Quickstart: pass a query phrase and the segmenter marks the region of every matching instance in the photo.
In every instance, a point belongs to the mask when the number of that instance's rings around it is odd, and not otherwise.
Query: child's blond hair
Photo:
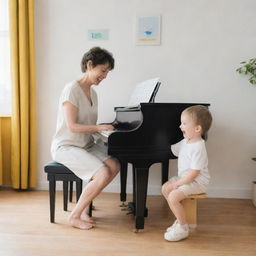
[[[209,110],[206,106],[200,105],[195,105],[185,109],[182,113],[187,114],[191,117],[193,121],[196,125],[200,125],[202,129],[201,136],[205,135],[210,128],[212,123],[212,116]]]

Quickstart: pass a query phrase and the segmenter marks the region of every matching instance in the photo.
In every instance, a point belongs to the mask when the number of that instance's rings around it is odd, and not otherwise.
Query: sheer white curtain
[[[0,115],[10,115],[11,113],[11,91],[10,70],[10,57],[9,34],[9,21],[8,0],[0,0]]]

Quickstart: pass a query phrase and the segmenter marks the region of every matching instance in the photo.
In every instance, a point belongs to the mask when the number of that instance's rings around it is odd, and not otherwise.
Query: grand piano
[[[208,106],[211,104],[199,103],[141,103],[136,107],[121,107],[115,108],[116,117],[113,123],[115,130],[111,132],[106,132],[99,135],[98,140],[102,141],[103,145],[107,148],[108,154],[115,157],[120,160],[121,166],[120,176],[121,178],[121,189],[120,200],[126,202],[126,190],[127,168],[128,163],[132,164],[133,168],[133,202],[132,202],[135,218],[135,232],[144,228],[144,218],[147,214],[146,202],[149,170],[150,166],[155,163],[162,163],[162,183],[168,180],[169,159],[176,158],[172,153],[170,149],[170,145],[175,143],[183,138],[182,134],[179,128],[181,112],[186,108],[193,105],[203,105]]]

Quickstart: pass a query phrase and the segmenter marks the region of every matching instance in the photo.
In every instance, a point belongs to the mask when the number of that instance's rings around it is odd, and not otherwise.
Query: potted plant
[[[248,75],[250,76],[248,80],[252,85],[256,85],[256,58],[253,58],[248,61],[244,61],[239,64],[243,64],[242,66],[235,70],[241,74]]]
[[[256,208],[256,181],[253,181],[253,203]],[[252,158],[252,160],[256,161],[256,158]]]
[[[239,64],[243,64],[242,66],[235,70],[238,72],[238,73],[246,75],[249,75],[249,81],[252,85],[256,85],[256,58],[253,58],[248,61],[244,61]],[[253,181],[253,193],[252,198],[254,206],[256,207],[256,181]],[[252,160],[256,161],[256,158],[252,158]]]

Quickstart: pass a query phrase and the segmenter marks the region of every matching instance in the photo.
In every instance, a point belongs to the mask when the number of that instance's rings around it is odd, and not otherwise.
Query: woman
[[[74,227],[87,230],[93,227],[94,220],[87,215],[87,210],[91,202],[103,189],[107,185],[112,181],[120,169],[120,165],[117,159],[112,158],[105,153],[103,153],[95,143],[92,134],[98,132],[109,130],[113,130],[113,125],[97,125],[97,96],[95,91],[91,85],[99,85],[101,81],[107,77],[109,71],[114,68],[114,59],[111,53],[104,49],[98,47],[94,47],[84,54],[81,64],[81,68],[84,75],[77,81],[73,81],[65,86],[62,92],[59,103],[56,132],[53,139],[51,149],[53,160],[66,166],[79,177],[88,183],[83,190],[81,195],[75,207],[69,217],[69,223]]]

